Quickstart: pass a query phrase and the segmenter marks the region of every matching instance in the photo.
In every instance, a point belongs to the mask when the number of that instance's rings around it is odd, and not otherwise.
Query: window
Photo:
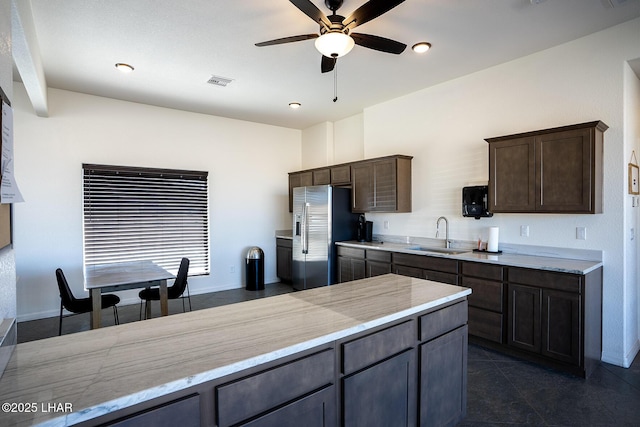
[[[208,189],[207,172],[159,169],[83,164],[84,258],[85,266],[115,262],[139,260],[151,260],[171,272],[177,272],[181,258],[186,257],[190,259],[189,275],[209,274]]]

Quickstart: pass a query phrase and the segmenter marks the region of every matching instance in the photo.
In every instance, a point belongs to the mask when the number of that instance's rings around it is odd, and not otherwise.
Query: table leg
[[[161,312],[162,316],[168,316],[168,293],[167,282],[166,280],[162,280],[160,284],[160,298]]]
[[[101,327],[101,288],[96,288],[90,290],[92,301],[92,311],[90,321],[90,325],[91,329],[96,329]]]

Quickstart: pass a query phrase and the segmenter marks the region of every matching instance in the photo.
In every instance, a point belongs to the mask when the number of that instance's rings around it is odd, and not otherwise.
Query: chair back
[[[74,309],[76,298],[74,297],[62,270],[59,267],[56,271],[56,275],[60,296],[63,305],[68,311],[73,311]]]
[[[183,293],[187,285],[188,272],[189,266],[189,258],[182,258],[176,278],[173,285],[168,288],[168,299],[174,299],[179,298]]]

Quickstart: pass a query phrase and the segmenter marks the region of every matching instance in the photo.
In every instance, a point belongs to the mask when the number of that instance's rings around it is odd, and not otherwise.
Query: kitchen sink
[[[416,246],[409,246],[405,249],[412,250],[426,252],[438,253],[454,255],[470,252],[470,250],[461,249],[447,248],[434,247]]]

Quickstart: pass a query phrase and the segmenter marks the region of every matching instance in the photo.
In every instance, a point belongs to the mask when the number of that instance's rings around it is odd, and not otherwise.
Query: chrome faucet
[[[437,219],[437,225],[436,236],[434,237],[438,238],[439,236],[439,225],[441,220],[444,220],[446,228],[445,233],[445,247],[450,249],[449,230],[448,221],[446,217],[442,216]]]

